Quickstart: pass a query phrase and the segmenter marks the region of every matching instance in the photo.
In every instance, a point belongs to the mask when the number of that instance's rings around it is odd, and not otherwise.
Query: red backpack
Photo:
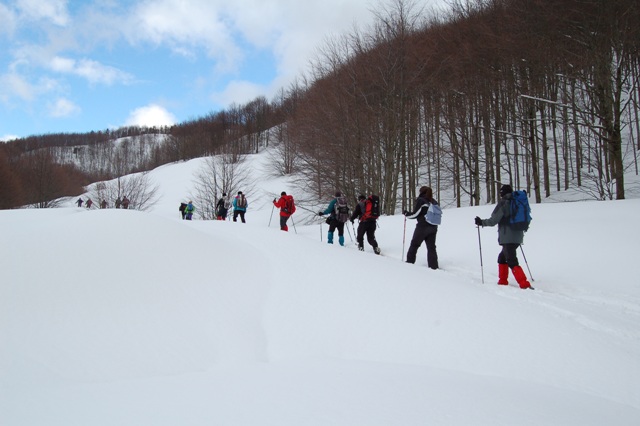
[[[294,213],[296,209],[293,197],[291,195],[287,195],[286,197],[285,195],[285,205],[283,210],[290,215]]]

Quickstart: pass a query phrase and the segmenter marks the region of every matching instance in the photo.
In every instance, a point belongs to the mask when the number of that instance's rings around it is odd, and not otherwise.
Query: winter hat
[[[285,191],[282,191],[281,194],[281,196],[283,196],[287,195]]]
[[[513,190],[511,186],[509,185],[502,185],[499,192],[501,197],[503,197],[507,194],[509,194],[513,192]]]
[[[364,200],[366,199],[365,195],[361,194],[358,196],[358,200]]]
[[[431,199],[433,195],[433,193],[432,188],[431,188],[427,186],[422,186],[419,190],[419,192],[421,196],[425,196],[426,198]]]
[[[242,191],[238,191],[238,195],[242,195]]]
[[[338,190],[335,194],[336,197],[338,197],[342,196],[341,192],[339,191]]]
[[[226,197],[227,195],[224,191],[222,195],[224,197]]]

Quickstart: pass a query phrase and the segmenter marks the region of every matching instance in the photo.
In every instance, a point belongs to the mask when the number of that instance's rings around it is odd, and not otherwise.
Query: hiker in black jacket
[[[432,269],[438,269],[438,258],[436,248],[436,238],[438,227],[427,222],[426,215],[430,204],[438,204],[434,198],[432,188],[426,186],[422,186],[419,191],[419,196],[415,199],[414,208],[412,212],[404,211],[404,215],[409,219],[417,219],[417,223],[407,254],[407,263],[415,264],[417,252],[423,241],[426,245],[427,249],[427,259],[428,267]]]

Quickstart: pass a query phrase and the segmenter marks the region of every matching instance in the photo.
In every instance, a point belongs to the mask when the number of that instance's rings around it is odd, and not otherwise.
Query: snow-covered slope
[[[286,179],[262,179],[247,215],[247,224],[213,221],[180,221],[177,210],[202,160],[157,168],[151,175],[163,193],[153,212],[77,209],[0,211],[2,278],[0,282],[0,425],[59,425],[636,425],[640,414],[640,293],[635,265],[640,247],[640,230],[634,223],[640,200],[533,205],[534,220],[524,247],[536,291],[495,285],[497,246],[495,228],[480,229],[480,242],[473,216],[488,217],[493,206],[446,210],[437,238],[441,270],[428,270],[423,247],[414,266],[403,263],[404,217],[382,217],[377,235],[384,256],[358,251],[348,234],[346,247],[326,245],[326,224],[302,225],[313,217],[300,208],[290,233],[279,232],[275,215],[269,228],[272,194],[288,189]],[[407,221],[405,251],[415,223]],[[252,165],[259,174],[263,158],[257,155]],[[482,247],[484,270],[480,266],[479,241]]]

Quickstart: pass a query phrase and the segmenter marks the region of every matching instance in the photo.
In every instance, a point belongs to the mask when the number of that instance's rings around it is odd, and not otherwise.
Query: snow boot
[[[527,279],[525,274],[521,267],[520,266],[516,266],[512,268],[512,270],[513,274],[521,289],[527,289],[531,288],[531,285]]]
[[[344,246],[344,242],[345,242],[344,236],[339,236],[339,244],[342,246]]]
[[[328,236],[327,241],[328,244],[333,244],[333,240],[334,232],[328,232]]]
[[[358,245],[358,250],[360,251],[364,251],[364,247],[362,245]]]
[[[375,254],[380,255],[381,251],[381,249],[377,246],[373,248],[375,249],[374,250]]]
[[[498,264],[499,279],[497,284],[500,285],[508,285],[509,268],[508,264],[504,264],[500,263],[501,264]]]

